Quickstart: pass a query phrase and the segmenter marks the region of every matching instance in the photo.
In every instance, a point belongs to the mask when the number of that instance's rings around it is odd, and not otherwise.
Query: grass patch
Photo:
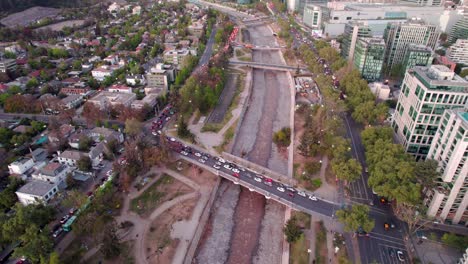
[[[327,263],[326,258],[327,260],[327,238],[326,233],[327,231],[323,223],[323,221],[321,221],[316,224],[315,228],[316,228],[316,243],[315,249],[316,263],[318,264],[323,263],[323,264]]]
[[[138,197],[131,201],[131,210],[141,215],[143,215],[148,212],[153,211],[163,200],[167,194],[164,190],[163,186],[168,185],[174,182],[173,178],[166,174],[163,174],[160,179],[155,182]]]
[[[241,56],[243,57],[238,57],[239,62],[240,61],[251,62],[252,60],[252,58],[250,57]]]
[[[310,228],[311,220],[311,216],[308,214],[303,212],[295,211],[294,210],[293,215],[297,220],[298,223],[301,227],[305,229],[309,229]]]
[[[214,132],[216,133],[220,131],[229,121],[232,117],[233,117],[232,112],[238,106],[240,99],[240,95],[242,92],[244,88],[244,84],[245,76],[244,74],[240,74],[236,81],[236,91],[234,95],[230,105],[221,123],[207,123],[202,127],[201,132]]]
[[[300,238],[295,242],[291,244],[290,245],[289,263],[292,264],[308,264],[309,262],[309,255],[307,251],[309,247],[309,241],[306,239],[304,234],[302,234]]]
[[[235,130],[237,126],[238,121],[236,121],[225,133],[223,136],[224,136],[223,143],[222,141],[221,145],[215,147],[215,150],[219,153],[221,153],[225,151],[226,146],[230,143],[234,136]]]
[[[245,55],[245,54],[241,49],[237,49],[235,50],[235,54],[237,57],[241,57]]]

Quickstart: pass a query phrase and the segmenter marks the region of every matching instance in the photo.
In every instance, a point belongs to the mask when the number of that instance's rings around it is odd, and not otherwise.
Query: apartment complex
[[[467,225],[468,213],[466,210],[468,205],[468,195],[466,195],[468,188],[468,114],[467,109],[461,109],[453,110],[449,109],[444,112],[438,129],[435,135],[434,140],[428,154],[428,158],[436,160],[439,164],[439,169],[441,173],[441,177],[437,183],[437,187],[428,191],[425,202],[428,207],[428,216],[435,217],[443,221],[448,221],[455,224],[462,224]]]
[[[363,78],[369,81],[375,81],[380,79],[383,65],[383,61],[385,50],[385,43],[383,39],[379,38],[359,38],[356,45],[354,57],[353,62],[356,67],[360,72]]]
[[[424,159],[428,153],[432,142],[445,109],[457,108],[461,108],[467,105],[468,99],[468,81],[457,75],[444,65],[433,65],[429,67],[417,66],[407,72],[402,85],[402,91],[400,93],[392,126],[396,134],[397,139],[404,147],[407,152],[413,155],[418,159]]]
[[[386,44],[385,62],[389,69],[401,65],[404,61],[406,52],[410,44],[422,45],[434,49],[440,34],[437,26],[427,24],[421,20],[413,20],[403,23],[390,23],[385,32],[384,37]]]
[[[182,50],[169,50],[165,52],[164,51],[163,57],[165,62],[172,64],[179,65],[181,64],[184,58],[190,55],[196,56],[196,50],[180,49]]]
[[[432,64],[433,56],[433,50],[429,47],[422,45],[409,44],[404,56],[404,60],[403,64],[404,68],[404,73],[408,70],[416,66],[429,66]]]
[[[442,2],[441,0],[401,0],[402,3],[406,3],[421,6],[439,6],[443,3]]]
[[[455,43],[458,39],[468,39],[468,16],[465,16],[457,21],[452,28],[448,37],[448,42],[451,44]]]
[[[447,57],[452,61],[457,63],[464,64],[468,65],[468,39],[459,39],[448,49],[447,53]]]

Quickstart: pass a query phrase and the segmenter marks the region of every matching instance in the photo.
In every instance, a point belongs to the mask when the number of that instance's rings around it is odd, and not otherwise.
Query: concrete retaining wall
[[[186,264],[191,264],[195,254],[197,248],[205,227],[208,221],[210,214],[212,206],[215,200],[220,183],[220,179],[219,176],[215,186],[212,191],[209,199],[206,205],[200,218],[199,223],[197,227],[194,235],[190,243],[183,263]]]

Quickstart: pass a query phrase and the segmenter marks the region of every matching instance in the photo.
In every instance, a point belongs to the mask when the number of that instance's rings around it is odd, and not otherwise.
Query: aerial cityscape
[[[468,264],[468,0],[357,0],[351,1],[297,0],[1,0],[0,11],[0,263],[13,264],[103,263],[132,264],[372,264],[377,263]]]

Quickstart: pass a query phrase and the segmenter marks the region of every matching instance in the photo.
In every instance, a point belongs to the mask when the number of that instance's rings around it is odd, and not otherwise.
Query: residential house
[[[32,178],[36,180],[40,180],[46,182],[50,182],[55,184],[59,186],[59,188],[65,188],[66,186],[66,180],[67,174],[72,172],[72,170],[69,166],[55,162],[53,162],[48,164],[42,168],[38,171],[37,171],[32,174]]]
[[[136,100],[132,102],[131,107],[131,108],[138,109],[142,109],[145,105],[151,108],[153,108],[156,106],[157,100],[160,94],[153,93],[149,93],[141,100]]]
[[[24,185],[15,192],[17,196],[20,203],[26,206],[26,205],[38,203],[43,202],[41,203],[46,203],[55,196],[58,191],[58,187],[57,184],[36,180],[32,180]]]
[[[31,154],[33,161],[37,163],[40,162],[46,161],[48,156],[48,152],[44,149],[42,148],[38,148],[31,152]]]
[[[146,80],[144,76],[145,75],[137,74],[135,75],[127,75],[126,78],[126,83],[129,85],[135,86],[136,85],[144,85],[146,84]]]
[[[93,138],[93,140],[97,142],[104,141],[102,140],[108,141],[112,139],[116,139],[119,143],[123,143],[124,139],[123,134],[120,132],[116,131],[112,129],[101,127],[96,127],[89,131],[88,136],[92,138]]]
[[[63,152],[58,152],[58,157],[57,155],[58,161],[59,163],[65,165],[73,167],[77,167],[77,164],[80,159],[87,154],[84,153],[79,151],[73,150],[66,150]]]
[[[83,96],[82,95],[78,95],[74,94],[76,95],[70,95],[60,100],[62,101],[60,102],[65,109],[72,109],[76,108],[82,104],[84,100]]]
[[[34,162],[33,159],[24,157],[21,158],[13,162],[8,165],[9,173],[12,174],[22,175],[23,174],[29,170],[34,166]]]
[[[62,139],[66,139],[71,136],[74,131],[75,133],[75,127],[69,124],[64,124],[60,126],[58,130],[54,130],[49,133],[48,136],[49,142],[59,142],[61,138]]]
[[[16,70],[17,66],[16,60],[14,59],[0,59],[0,72],[6,73],[7,72],[13,72]]]
[[[79,86],[75,85],[73,86],[65,87],[60,90],[60,93],[68,95],[79,95],[83,96],[87,95],[90,91],[91,90],[89,86]]]
[[[117,93],[126,93],[131,94],[133,93],[132,88],[124,85],[115,84],[108,88],[109,93],[110,92]]]
[[[127,107],[131,105],[131,104],[136,98],[136,94],[132,93],[113,92],[107,91],[102,91],[95,96],[89,99],[88,100],[89,103],[93,103],[94,104],[101,109],[105,109],[107,107],[119,105],[122,105]]]

